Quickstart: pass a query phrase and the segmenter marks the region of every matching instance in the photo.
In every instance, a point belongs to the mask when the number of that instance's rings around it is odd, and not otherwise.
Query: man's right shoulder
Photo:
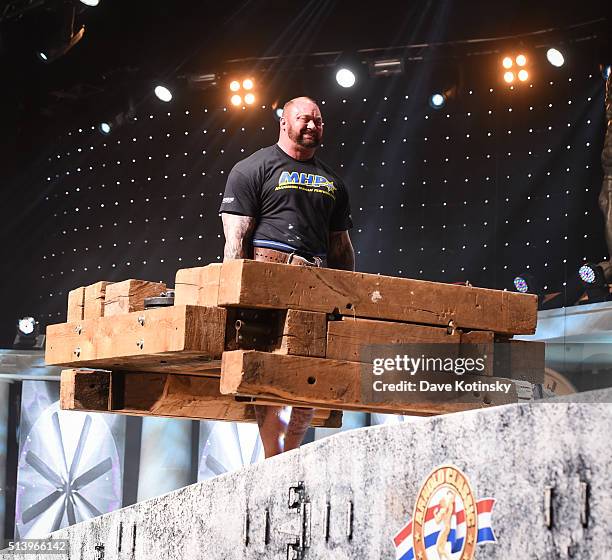
[[[274,145],[261,148],[245,158],[239,161],[234,165],[233,170],[237,171],[243,174],[247,175],[253,172],[253,170],[260,169],[262,165],[269,161],[271,157],[275,155],[275,146]]]

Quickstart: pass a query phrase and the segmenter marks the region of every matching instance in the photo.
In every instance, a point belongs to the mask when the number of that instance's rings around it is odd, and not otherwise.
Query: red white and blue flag
[[[460,558],[466,535],[466,526],[465,513],[461,500],[457,500],[451,520],[451,527],[447,540],[451,545],[450,553],[453,560]],[[483,544],[489,542],[496,542],[496,538],[493,532],[491,516],[495,502],[495,498],[484,498],[476,502],[477,510],[477,544]],[[396,550],[396,560],[413,560],[414,556],[412,520],[400,530],[393,539]],[[435,521],[435,513],[439,506],[435,505],[428,508],[426,512],[423,534],[425,549],[435,547],[441,528],[440,524]],[[438,556],[433,550],[432,555]]]

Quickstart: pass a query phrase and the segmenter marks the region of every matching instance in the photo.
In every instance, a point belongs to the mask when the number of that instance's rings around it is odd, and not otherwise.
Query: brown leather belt
[[[302,266],[308,266],[321,267],[325,266],[324,260],[315,256],[310,259],[294,253],[285,253],[285,252],[272,249],[260,247],[254,247],[254,260],[260,261],[280,263]]]

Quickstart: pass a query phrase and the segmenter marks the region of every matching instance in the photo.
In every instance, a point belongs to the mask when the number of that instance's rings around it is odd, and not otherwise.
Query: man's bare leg
[[[304,436],[311,423],[314,413],[314,409],[308,408],[301,408],[293,407],[284,442],[284,451],[287,451],[298,448],[301,444],[304,438]]]
[[[285,449],[285,438],[288,426],[281,416],[286,407],[278,406],[274,406],[254,405],[255,413],[266,458],[282,453]]]

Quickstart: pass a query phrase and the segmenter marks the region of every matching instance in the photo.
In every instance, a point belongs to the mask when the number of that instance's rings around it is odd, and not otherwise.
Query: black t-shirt
[[[293,159],[276,144],[261,149],[235,165],[229,174],[220,211],[254,217],[258,221],[253,237],[253,245],[324,256],[327,252],[329,231],[344,231],[352,227],[348,194],[344,184],[335,172],[317,158],[305,161]]]

